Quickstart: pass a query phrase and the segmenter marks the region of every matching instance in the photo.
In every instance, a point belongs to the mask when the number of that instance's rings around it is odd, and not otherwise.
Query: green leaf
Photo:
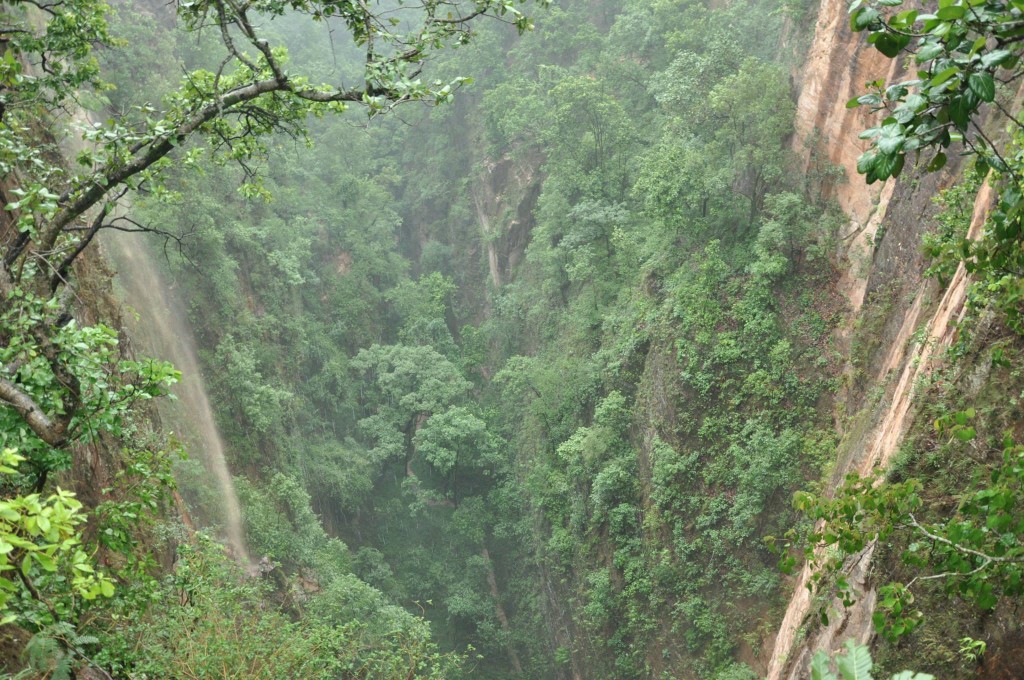
[[[983,102],[992,102],[995,97],[995,86],[994,79],[991,73],[985,72],[979,73],[971,73],[968,78],[968,86]]]
[[[970,102],[966,97],[960,96],[952,99],[948,108],[950,118],[960,130],[966,130],[968,126],[971,114],[976,107],[972,107]]]
[[[944,47],[942,43],[938,42],[929,42],[919,48],[915,56],[915,61],[920,64],[931,60],[939,56],[944,53]]]
[[[857,161],[857,171],[861,174],[866,174],[872,169],[878,158],[876,153],[869,151],[862,154]]]
[[[55,561],[50,557],[44,553],[39,552],[31,553],[35,559],[44,570],[51,572],[56,571],[57,566]]]
[[[939,170],[945,166],[947,162],[947,155],[939,151],[926,168],[928,172],[934,172]]]
[[[892,155],[900,151],[906,139],[896,125],[883,127],[883,133],[879,138],[877,142],[877,147],[880,153],[886,155]]]
[[[906,44],[909,38],[888,33],[878,34],[878,38],[875,40],[874,45],[881,53],[890,58],[895,58]]]
[[[929,81],[928,86],[931,87],[935,87],[944,83],[961,71],[960,67],[956,66],[951,66],[938,73]]]
[[[962,6],[953,5],[955,6],[944,7],[937,12],[937,17],[943,21],[953,21],[962,18],[966,12],[966,8]]]
[[[837,680],[836,676],[829,670],[829,658],[824,652],[818,651],[814,656],[811,663],[811,680]]]
[[[879,154],[873,168],[876,175],[879,180],[883,180],[894,176],[898,176],[902,169],[905,161],[903,154],[898,153],[890,155]]]
[[[864,30],[879,18],[879,11],[869,7],[861,7],[851,14],[850,20],[851,30],[858,32]]]
[[[1010,51],[1003,49],[998,49],[981,56],[981,63],[983,67],[990,68],[1001,65],[1011,59],[1013,55]]]
[[[872,680],[870,673],[872,661],[867,647],[857,645],[851,641],[847,641],[846,645],[848,652],[837,659],[837,664],[843,680]]]

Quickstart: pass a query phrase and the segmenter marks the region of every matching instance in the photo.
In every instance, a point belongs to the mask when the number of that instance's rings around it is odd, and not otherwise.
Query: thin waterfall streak
[[[180,414],[174,421],[184,421],[183,438],[190,454],[198,456],[213,479],[220,498],[224,539],[241,565],[250,562],[244,539],[240,504],[226,460],[224,442],[215,422],[208,394],[199,366],[195,339],[183,308],[140,238],[119,234],[103,241],[103,246],[118,270],[118,280],[125,293],[126,301],[138,314],[138,322],[128,324],[133,327],[133,340],[148,354],[160,359],[170,361],[182,374],[182,379],[173,391],[178,399]]]

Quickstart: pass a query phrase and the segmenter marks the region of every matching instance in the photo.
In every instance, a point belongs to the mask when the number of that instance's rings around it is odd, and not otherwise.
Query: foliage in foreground
[[[81,526],[86,520],[81,504],[72,494],[57,487],[56,492],[44,498],[41,494],[16,495],[0,499],[0,626],[8,624],[31,625],[50,619],[51,624],[74,609],[73,598],[78,597],[93,600],[101,595],[109,597],[115,592],[110,578],[97,570],[82,545]],[[12,449],[5,448],[0,453],[0,489],[17,472],[17,468],[25,459]],[[55,600],[54,595],[59,593],[68,599]],[[61,583],[69,583],[70,589],[61,588]]]
[[[948,150],[961,144],[967,154],[974,157],[979,176],[984,177],[991,171],[990,183],[999,188],[999,199],[979,239],[959,238],[950,256],[963,264],[973,276],[972,301],[977,310],[990,305],[1004,313],[1010,326],[1024,332],[1024,249],[1020,248],[1024,234],[1024,128],[1013,114],[1015,90],[1024,72],[1018,26],[1020,9],[1014,2],[1005,0],[952,0],[939,2],[935,12],[914,8],[900,11],[902,1],[855,0],[849,5],[852,29],[867,32],[867,41],[888,58],[910,57],[917,70],[909,79],[898,83],[873,82],[870,93],[851,100],[849,106],[864,105],[883,115],[880,124],[862,133],[873,145],[858,159],[858,169],[869,183],[899,175],[908,157],[931,156],[925,167],[932,172],[945,166]],[[997,109],[1007,129],[1008,141],[985,118],[990,109]]]
[[[846,644],[846,651],[837,655],[834,660],[839,672],[838,676],[832,672],[830,659],[824,652],[820,651],[814,655],[811,666],[811,680],[873,680],[872,672],[872,658],[867,647],[857,645],[850,640]],[[935,680],[933,675],[908,671],[902,671],[891,676],[889,680]]]
[[[840,572],[845,558],[866,549],[872,542],[888,540],[897,530],[909,535],[901,559],[920,573],[910,584],[890,583],[882,586],[874,622],[880,634],[893,641],[913,631],[922,622],[923,614],[913,608],[914,597],[911,588],[917,580],[941,579],[948,592],[974,602],[982,610],[992,610],[1001,598],[1017,599],[1024,591],[1024,514],[1024,448],[1006,436],[1003,441],[1002,462],[980,472],[975,482],[958,496],[956,514],[942,521],[919,521],[916,515],[922,514],[921,482],[915,478],[904,482],[882,483],[880,479],[851,474],[831,498],[798,492],[794,503],[816,526],[804,539],[804,555],[814,570],[814,584],[823,584],[835,579],[840,596],[849,605],[853,596]],[[970,413],[956,413],[937,427],[949,429],[952,424],[953,435],[966,442],[975,439],[974,429],[967,425]]]

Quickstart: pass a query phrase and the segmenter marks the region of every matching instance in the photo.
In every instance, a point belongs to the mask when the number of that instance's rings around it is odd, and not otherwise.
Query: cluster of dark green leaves
[[[972,601],[983,610],[993,609],[1001,597],[1018,598],[1024,591],[1024,519],[1020,510],[1024,502],[1024,445],[1016,444],[1007,434],[1002,441],[1002,460],[961,497],[956,516],[924,534],[920,540],[910,544],[905,559],[919,566],[930,563],[936,571],[951,574],[949,589]],[[954,425],[941,425],[942,429],[961,441],[970,442],[976,438],[974,428],[967,424],[970,418],[967,413],[954,415]]]
[[[794,494],[793,503],[795,510],[805,514],[815,527],[802,538],[803,556],[812,567],[813,573],[811,587],[827,582],[836,575],[846,557],[862,551],[873,541],[887,538],[894,530],[898,519],[906,517],[921,507],[919,492],[920,485],[916,480],[895,484],[880,484],[877,477],[864,477],[852,472],[831,499],[801,490]],[[784,554],[780,563],[784,571],[791,573],[797,563],[792,555]],[[852,604],[848,586],[839,574],[838,588],[847,604]],[[821,547],[836,547],[839,554],[825,552]],[[795,529],[791,536],[797,536]]]
[[[989,214],[982,237],[976,240],[964,238],[958,242],[957,249],[948,260],[955,258],[963,263],[976,282],[970,290],[970,303],[975,309],[994,308],[1003,313],[1010,327],[1019,333],[1024,333],[1024,220],[1024,196],[1020,179],[1024,174],[1024,152],[1019,144],[1024,140],[1024,129],[1017,128],[1013,147],[1003,157],[1007,164],[1005,170],[994,173],[990,180],[1003,186],[998,201]]]
[[[45,497],[38,493],[6,497],[0,500],[0,626],[12,623],[31,629],[57,623],[74,611],[76,598],[93,600],[100,596],[110,597],[115,592],[110,576],[97,571],[83,546],[80,526],[87,520],[82,504],[71,493],[58,488],[55,493]],[[25,459],[12,449],[4,448],[0,450],[0,482],[5,482]],[[36,595],[41,589],[50,599],[42,599]]]
[[[122,357],[116,331],[104,325],[80,327],[74,320],[53,330],[52,345],[42,346],[35,331],[41,325],[50,325],[59,306],[56,299],[46,300],[18,287],[6,300],[6,310],[0,316],[4,346],[0,347],[0,376],[17,384],[47,413],[71,416],[66,435],[67,443],[93,443],[102,432],[121,437],[133,410],[140,402],[165,395],[180,375],[169,363],[150,360],[135,360]],[[55,446],[38,436],[13,409],[3,407],[0,411],[0,444],[18,449],[29,461],[22,473],[34,475],[23,479],[23,486],[33,486],[49,472],[67,469],[71,463],[71,451],[67,444]],[[76,378],[73,395],[66,374],[54,367],[61,367]],[[69,403],[73,404],[74,412],[65,414]]]
[[[938,279],[940,286],[946,286],[951,280],[960,262],[962,245],[968,233],[973,215],[974,202],[981,181],[977,176],[972,174],[956,185],[940,192],[932,201],[941,209],[936,215],[937,229],[924,235],[923,240],[924,253],[931,259],[931,264],[924,274]]]
[[[858,159],[858,169],[869,183],[900,175],[908,153],[935,152],[925,167],[936,171],[946,164],[948,149],[958,141],[973,158],[980,178],[992,171],[989,181],[1000,188],[1000,196],[980,239],[958,238],[941,249],[944,272],[962,262],[976,280],[970,299],[975,307],[993,306],[1005,313],[1014,329],[1024,330],[1020,317],[1024,308],[1024,251],[1020,246],[1022,235],[1024,158],[1020,152],[1022,127],[999,95],[1002,87],[1011,93],[1024,70],[1021,63],[1022,30],[1018,3],[1010,1],[942,0],[933,14],[916,9],[893,11],[903,3],[894,0],[872,3],[856,0],[851,6],[851,23],[854,29],[869,31],[868,41],[891,58],[907,50],[919,68],[914,79],[892,84],[874,82],[870,93],[851,100],[849,106],[865,105],[884,114],[881,123],[861,134],[872,141],[872,147]],[[1002,141],[983,121],[987,104],[999,110],[1009,128],[1010,142]]]
[[[901,0],[853,1],[849,9],[852,30],[868,32],[867,42],[892,59],[905,50],[910,52],[918,69],[912,79],[890,84],[879,81],[871,83],[872,92],[850,100],[848,107],[865,106],[884,115],[879,125],[863,132],[861,137],[872,141],[872,148],[858,159],[858,170],[871,183],[900,175],[908,153],[918,154],[927,149],[937,150],[926,167],[938,171],[948,160],[945,150],[955,141],[962,142],[978,156],[982,174],[989,165],[1004,172],[1008,169],[998,150],[992,146],[976,119],[983,104],[996,102],[997,83],[1014,83],[1020,75],[1018,45],[1020,41],[1019,9],[1012,1],[940,0],[934,13],[922,9],[894,10],[904,4]]]

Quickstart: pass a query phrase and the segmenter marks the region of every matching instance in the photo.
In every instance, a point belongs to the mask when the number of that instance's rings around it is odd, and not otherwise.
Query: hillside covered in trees
[[[675,678],[721,680],[876,677],[1009,678],[1024,674],[1024,635],[1017,611],[1024,588],[1024,374],[1024,200],[1020,113],[1022,6],[1005,0],[821,3],[786,0],[372,0],[6,1],[0,5],[0,668],[12,678]]]

